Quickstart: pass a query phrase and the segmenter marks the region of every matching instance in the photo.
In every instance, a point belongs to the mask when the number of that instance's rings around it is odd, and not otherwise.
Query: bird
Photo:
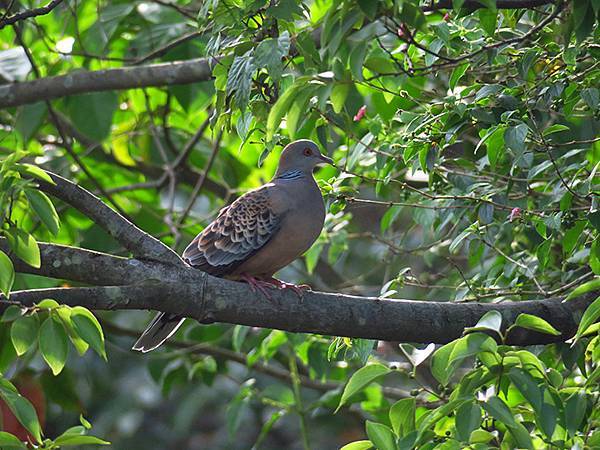
[[[325,204],[319,188],[313,176],[316,167],[323,164],[334,164],[332,159],[322,154],[317,144],[310,140],[302,139],[288,144],[281,153],[277,170],[271,181],[256,189],[249,191],[221,210],[216,218],[192,240],[182,254],[183,260],[190,266],[215,276],[248,283],[253,291],[259,291],[269,299],[268,288],[292,289],[300,295],[306,285],[298,286],[273,278],[275,273],[292,262],[310,248],[321,232],[325,217]],[[133,350],[145,353],[157,348],[177,331],[186,318],[175,314],[161,312],[156,316],[133,346]]]

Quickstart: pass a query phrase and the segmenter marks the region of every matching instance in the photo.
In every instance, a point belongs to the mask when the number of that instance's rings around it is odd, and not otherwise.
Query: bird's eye
[[[307,156],[311,156],[312,154],[312,152],[310,148],[305,148],[303,152],[304,155]]]

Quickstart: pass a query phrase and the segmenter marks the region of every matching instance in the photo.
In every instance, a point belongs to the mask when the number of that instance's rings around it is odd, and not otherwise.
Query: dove
[[[277,171],[270,182],[246,193],[220,211],[216,219],[194,238],[184,251],[182,257],[186,264],[215,276],[248,283],[252,289],[270,298],[267,288],[291,289],[300,294],[301,287],[275,279],[274,274],[307,251],[318,237],[324,225],[325,207],[322,195],[313,176],[314,167],[323,164],[333,164],[333,160],[321,153],[317,145],[309,140],[297,140],[287,145],[281,154]],[[186,318],[174,314],[159,313],[149,325],[134,345],[133,350],[148,352],[155,349],[176,332]]]

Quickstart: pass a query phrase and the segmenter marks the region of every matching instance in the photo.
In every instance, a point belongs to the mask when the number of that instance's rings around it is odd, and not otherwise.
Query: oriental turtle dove
[[[274,279],[273,274],[307,251],[322,231],[325,215],[323,198],[313,177],[313,169],[321,163],[332,163],[331,159],[321,154],[316,144],[309,140],[298,140],[287,145],[281,155],[277,172],[270,182],[241,196],[230,205],[222,209],[216,219],[205,228],[188,246],[183,253],[183,259],[190,265],[217,277],[245,281],[268,296],[264,286],[268,284],[283,288],[290,287],[297,291],[296,286]],[[158,347],[177,330],[185,318],[172,314],[160,313],[151,323],[132,348],[147,353]]]

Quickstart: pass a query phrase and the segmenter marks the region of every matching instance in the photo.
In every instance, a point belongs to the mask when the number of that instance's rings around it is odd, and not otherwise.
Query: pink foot
[[[311,290],[311,286],[304,284],[298,285],[291,283],[285,282],[272,277],[263,281],[273,285],[281,289],[290,289],[294,291],[301,298],[306,290]]]
[[[242,274],[241,277],[245,282],[249,284],[253,292],[259,292],[263,294],[268,300],[272,300],[270,293],[265,288],[273,288],[273,284],[268,281],[261,280],[252,276],[246,274]]]

